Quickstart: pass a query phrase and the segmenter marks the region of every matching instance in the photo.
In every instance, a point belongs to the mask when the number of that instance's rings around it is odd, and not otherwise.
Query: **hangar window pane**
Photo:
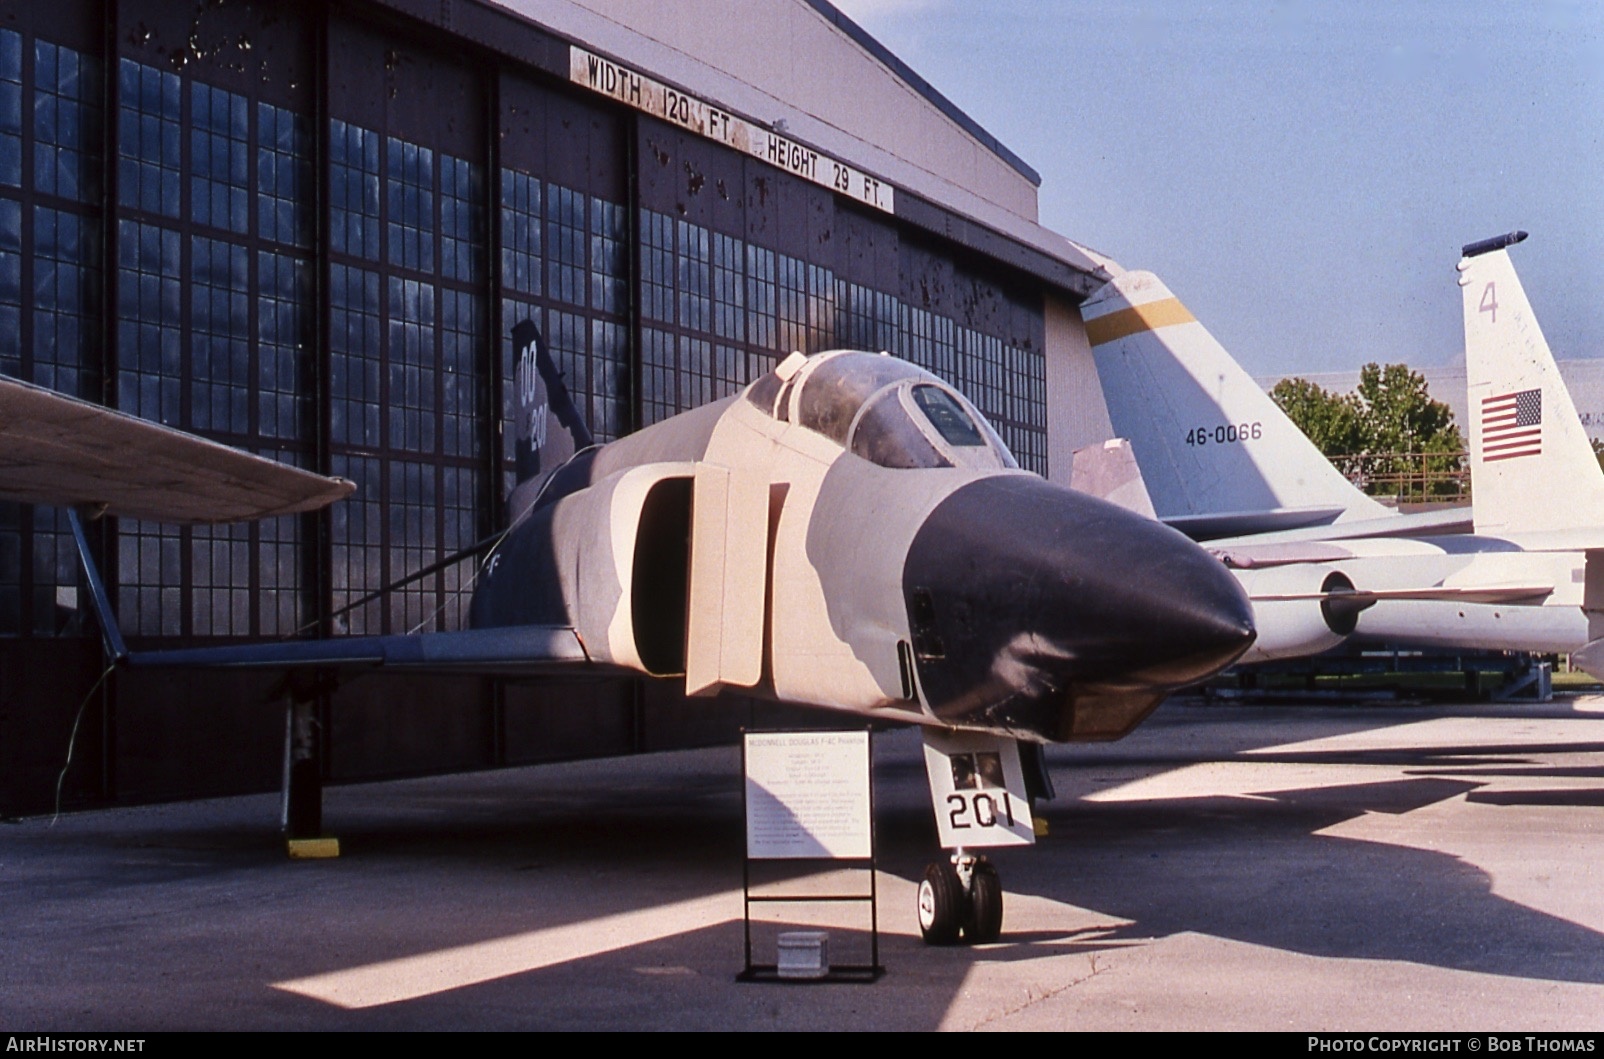
[[[392,265],[423,272],[433,272],[435,267],[434,168],[434,152],[429,148],[391,137],[387,142],[386,163],[388,262]]]
[[[664,323],[673,323],[675,310],[675,282],[674,221],[663,214],[642,210],[641,283],[642,311],[644,318]]]
[[[258,255],[257,284],[257,333],[259,337],[257,383],[258,431],[264,438],[299,439],[311,407],[302,382],[310,347],[305,341],[307,263],[287,255],[263,252]]]
[[[927,311],[910,306],[904,306],[903,344],[904,354],[910,361],[936,374],[935,353],[932,335],[932,315]]]
[[[840,344],[834,333],[836,318],[836,285],[833,270],[816,264],[810,264],[808,268],[809,284],[808,319],[809,342],[808,352],[823,350]]]
[[[624,206],[596,198],[590,198],[592,307],[601,312],[621,316],[628,310],[628,215]]]
[[[376,449],[379,443],[380,385],[380,328],[379,275],[373,271],[340,265],[330,265],[330,410],[332,439],[339,444]]]
[[[190,216],[195,222],[245,235],[249,226],[249,111],[246,97],[191,81]]]
[[[807,270],[804,261],[782,254],[778,258],[778,326],[779,350],[786,352],[795,351],[814,352],[809,343]]]
[[[246,635],[250,634],[252,557],[251,552],[251,527],[247,525],[200,526],[191,528],[189,546],[192,584],[190,593],[191,631],[196,636]]]
[[[536,296],[542,292],[541,184],[537,179],[527,174],[504,168],[501,173],[501,282],[506,289]]]
[[[962,390],[957,369],[956,326],[950,318],[938,315],[932,317],[933,372],[939,377]]]
[[[441,346],[443,419],[444,433],[442,450],[449,456],[476,457],[482,452],[481,442],[477,352],[484,333],[482,301],[473,294],[446,289],[441,291]]]
[[[310,229],[308,204],[311,190],[309,124],[303,116],[267,103],[257,103],[257,198],[258,234],[262,239],[294,246],[305,246],[309,244]]]
[[[33,321],[32,367],[34,382],[78,397],[91,392],[84,368],[97,330],[100,283],[99,246],[95,223],[74,213],[34,207],[34,270],[31,306]]]
[[[677,410],[682,411],[709,403],[714,397],[714,382],[710,343],[706,340],[689,336],[680,336],[676,362],[679,390]]]
[[[777,342],[776,321],[777,286],[776,281],[776,256],[773,251],[753,245],[747,245],[746,280],[747,335],[749,344],[759,350],[776,354],[783,352]]]
[[[355,634],[375,634],[383,631],[383,619],[380,601],[374,600],[353,607],[356,601],[384,586],[384,560],[383,485],[378,457],[335,453],[330,463],[334,474],[351,480],[357,487],[354,494],[331,507],[331,562],[332,601],[337,612],[352,607],[335,618],[335,631]]]
[[[74,50],[40,41],[35,43],[35,66],[33,108],[34,156],[34,186],[37,191],[81,202],[96,202],[100,196],[101,122],[101,82],[99,61]]]
[[[745,339],[746,330],[743,241],[715,232],[712,237],[713,261],[713,294],[714,333],[722,338],[739,342]],[[729,376],[732,382],[737,376]]]
[[[678,410],[675,370],[675,334],[654,328],[642,328],[642,410],[644,425],[649,425],[675,414]]]
[[[251,382],[249,296],[249,254],[245,247],[195,236],[191,242],[190,426],[197,430],[244,435],[252,434],[249,418]]]
[[[440,512],[435,466],[411,461],[393,460],[387,463],[388,504],[385,528],[390,559],[387,580],[394,582],[422,569],[437,558],[437,522]],[[433,585],[423,579],[392,589],[386,596],[389,614],[389,629],[396,633],[419,631],[432,625],[437,601]]]
[[[299,529],[300,519],[296,515],[261,521],[255,528],[258,549],[255,568],[258,580],[256,633],[265,636],[288,636],[300,631],[306,620],[302,557]],[[270,454],[291,463],[283,454]]]
[[[180,425],[183,357],[181,239],[175,230],[124,220],[119,225],[118,327],[119,407],[138,416],[174,426]]]
[[[484,247],[484,205],[483,174],[480,167],[464,159],[443,155],[441,159],[441,212],[442,274],[445,278],[475,283],[481,280]]]
[[[182,634],[184,612],[182,587],[183,549],[179,532],[143,520],[121,519],[118,526],[118,616],[125,632],[135,635],[177,636]]]
[[[576,313],[551,310],[546,313],[545,339],[554,364],[561,376],[577,409],[587,407],[590,389],[588,368],[587,343],[589,329],[587,318]]]
[[[901,301],[886,292],[876,291],[872,293],[874,298],[874,333],[870,348],[876,350],[893,351],[903,347],[904,341],[901,332]]]
[[[837,326],[837,337],[843,347],[863,350],[876,351],[880,348],[875,341],[872,302],[874,292],[865,286],[840,280],[838,284],[838,304],[840,311],[840,321]]]
[[[448,466],[440,469],[443,476],[441,502],[444,537],[441,550],[449,554],[465,549],[480,538],[481,476],[472,469]],[[443,607],[434,626],[442,630],[466,628],[472,589],[472,564],[456,562],[441,572],[440,590]]]
[[[21,351],[22,273],[22,204],[14,199],[0,198],[0,372],[15,377],[22,376]]]
[[[624,323],[597,319],[592,321],[592,376],[589,397],[589,425],[597,441],[610,441],[622,436],[628,428],[628,402],[630,365],[628,328]]]
[[[752,377],[749,371],[749,363],[745,351],[737,347],[716,344],[713,350],[713,375],[714,379],[713,394],[714,398],[721,398],[738,392]]]
[[[549,184],[546,190],[547,250],[547,294],[554,300],[568,305],[585,306],[588,287],[586,217],[586,198],[580,192]]]
[[[14,31],[0,30],[0,184],[19,188],[21,183],[23,115],[22,68],[22,36]]]
[[[393,447],[418,452],[432,452],[435,448],[436,371],[435,312],[436,288],[432,284],[391,276],[388,282],[388,442]]]
[[[331,223],[330,228],[331,248],[336,252],[374,261],[379,257],[379,137],[377,133],[340,120],[331,120],[330,125],[330,146],[329,175]]]
[[[119,202],[124,206],[175,219],[180,213],[181,134],[181,105],[180,78],[174,74],[124,58],[119,64]]]
[[[685,329],[706,333],[711,327],[710,233],[707,229],[681,221],[677,226],[678,241],[675,278],[678,296],[678,323]]]

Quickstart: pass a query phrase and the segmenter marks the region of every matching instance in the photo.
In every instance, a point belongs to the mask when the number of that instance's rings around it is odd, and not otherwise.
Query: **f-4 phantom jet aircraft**
[[[1507,252],[1524,232],[1465,245],[1458,267],[1465,323],[1473,511],[1408,515],[1389,512],[1342,478],[1252,380],[1152,274],[1129,272],[1089,298],[1086,313],[1114,427],[1131,440],[1088,452],[1091,468],[1134,457],[1158,515],[1184,527],[1233,568],[1253,601],[1259,637],[1244,662],[1314,655],[1352,638],[1422,646],[1568,653],[1589,671],[1604,675],[1604,628],[1593,615],[1604,607],[1604,478]],[[1150,398],[1137,399],[1147,381],[1158,383]]]
[[[517,375],[519,484],[513,493],[514,523],[481,565],[466,630],[407,636],[358,637],[138,653],[111,646],[128,665],[293,668],[347,677],[375,670],[476,672],[511,677],[598,669],[683,678],[689,695],[712,695],[726,689],[756,698],[831,709],[861,719],[918,723],[930,733],[933,779],[951,799],[992,783],[985,812],[977,803],[951,862],[931,865],[921,892],[921,927],[932,942],[992,940],[1001,926],[1001,889],[976,848],[1030,840],[1030,816],[1016,744],[1119,738],[1175,689],[1205,679],[1235,660],[1254,638],[1248,600],[1224,565],[1173,529],[1022,471],[992,429],[961,394],[927,372],[891,356],[849,351],[791,356],[740,394],[669,419],[609,444],[591,445],[537,333],[524,328]]]

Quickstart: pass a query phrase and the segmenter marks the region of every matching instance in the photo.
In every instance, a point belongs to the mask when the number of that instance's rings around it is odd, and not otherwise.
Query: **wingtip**
[[[1516,230],[1505,234],[1466,244],[1462,247],[1462,258],[1471,258],[1517,244],[1523,241],[1528,237],[1528,233],[1522,230]]]

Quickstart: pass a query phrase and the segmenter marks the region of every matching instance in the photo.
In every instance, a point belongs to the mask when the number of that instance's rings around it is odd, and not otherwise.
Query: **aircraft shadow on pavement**
[[[1064,803],[1045,811],[1053,831],[1031,857],[1010,855],[1003,873],[1011,891],[1033,893],[1127,921],[1115,929],[1073,944],[1086,949],[1190,932],[1321,957],[1408,961],[1428,966],[1534,979],[1586,983],[1604,982],[1604,933],[1499,897],[1486,871],[1452,854],[1319,833],[1367,813],[1403,814],[1461,796],[1486,805],[1604,805],[1600,789],[1484,793],[1481,789],[1491,775],[1576,776],[1579,770],[1525,767],[1533,747],[1482,745],[1419,752],[1361,751],[1275,757],[1279,760],[1430,765],[1430,773],[1372,783],[1331,785],[1237,795]],[[1445,763],[1457,756],[1471,766],[1457,773]]]
[[[1500,778],[1596,780],[1600,767],[1553,765],[1543,756],[1597,754],[1604,743],[1466,743],[1405,748],[1276,751],[1287,736],[1258,733],[1219,755],[1209,741],[1213,718],[1198,714],[1199,740],[1140,741],[1100,761],[1084,748],[1063,748],[1049,758],[1062,796],[1044,810],[1053,831],[1033,849],[997,853],[1008,898],[1037,896],[1088,911],[1062,931],[1005,929],[1001,944],[929,950],[911,932],[912,909],[882,886],[882,960],[892,972],[878,986],[793,990],[729,985],[739,963],[741,921],[701,922],[592,955],[355,1011],[274,988],[281,981],[421,955],[708,897],[740,886],[740,780],[734,756],[701,759],[670,779],[635,780],[630,765],[600,765],[581,775],[559,767],[331,789],[327,815],[347,854],[326,868],[282,863],[263,798],[224,800],[198,811],[139,810],[132,818],[87,814],[37,841],[85,861],[98,857],[116,868],[83,873],[83,893],[105,901],[108,875],[142,911],[135,921],[112,917],[118,933],[150,929],[145,959],[200,964],[179,943],[203,953],[240,936],[241,910],[272,926],[273,949],[255,952],[263,1023],[350,1027],[579,1025],[929,1028],[942,1025],[974,965],[1110,952],[1187,932],[1319,957],[1393,961],[1546,981],[1604,983],[1604,934],[1496,895],[1486,871],[1451,854],[1320,833],[1368,813],[1404,814],[1459,798],[1489,805],[1604,805],[1599,788],[1492,790]],[[1209,762],[1392,768],[1382,781],[1121,801],[1086,800],[1114,772],[1121,783]],[[875,755],[881,869],[912,883],[938,853],[916,736]],[[47,946],[78,920],[58,879],[48,911],[18,964],[89,982],[107,965],[66,959]],[[207,1025],[191,1006],[167,1015],[171,1025]],[[1336,732],[1376,726],[1343,719]]]

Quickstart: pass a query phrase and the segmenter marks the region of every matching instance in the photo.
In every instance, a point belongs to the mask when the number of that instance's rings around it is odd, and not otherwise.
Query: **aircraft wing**
[[[201,648],[130,652],[125,659],[131,667],[158,668],[393,670],[406,672],[463,673],[507,677],[596,670],[573,627],[528,625],[409,635],[342,637]]]
[[[1460,586],[1444,585],[1409,588],[1340,590],[1328,592],[1286,593],[1255,595],[1250,597],[1256,602],[1311,600],[1337,600],[1361,608],[1380,601],[1403,600],[1495,604],[1539,603],[1554,592],[1554,585],[1470,585]]]
[[[308,472],[18,380],[0,376],[0,499],[65,507],[87,507],[106,514],[180,524],[244,521],[315,510],[354,492],[354,483]]]

